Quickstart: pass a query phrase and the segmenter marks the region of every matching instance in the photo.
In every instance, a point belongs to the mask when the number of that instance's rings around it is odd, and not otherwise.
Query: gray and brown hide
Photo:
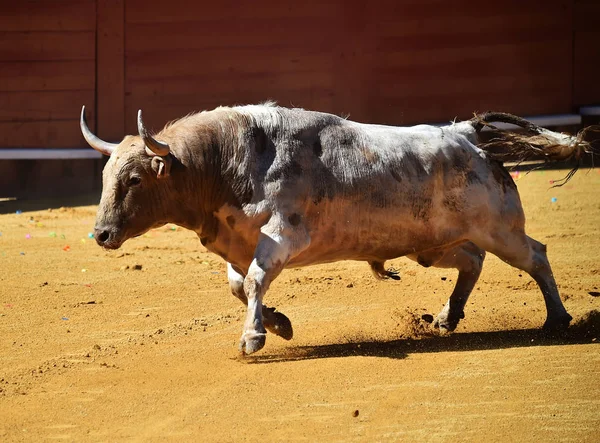
[[[529,273],[540,286],[547,308],[546,328],[566,327],[571,319],[561,301],[546,254],[545,246],[524,234],[525,219],[516,186],[504,166],[486,151],[478,132],[492,121],[515,121],[527,131],[511,147],[524,153],[536,150],[551,159],[560,152],[561,158],[581,155],[588,147],[577,138],[548,131],[508,114],[486,113],[469,120],[440,127],[429,126],[397,127],[356,123],[333,115],[266,104],[228,108],[193,114],[171,123],[153,137],[148,133],[138,113],[138,136],[126,136],[120,144],[106,143],[89,132],[82,109],[81,130],[91,146],[110,157],[103,172],[103,190],[96,221],[96,241],[105,248],[118,249],[126,240],[169,222],[195,231],[206,248],[228,261],[228,275],[232,293],[248,306],[240,344],[241,351],[249,355],[265,345],[266,329],[289,340],[292,336],[292,327],[287,317],[262,303],[270,284],[284,268],[344,260],[367,261],[378,278],[398,278],[395,273],[384,269],[384,261],[405,255],[425,266],[455,267],[459,272],[456,287],[434,324],[442,330],[451,332],[464,315],[463,308],[480,274],[486,250],[512,265]],[[496,149],[507,139],[500,130],[490,145]]]

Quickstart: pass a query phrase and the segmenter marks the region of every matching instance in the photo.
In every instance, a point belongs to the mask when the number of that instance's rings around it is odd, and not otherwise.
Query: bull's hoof
[[[441,336],[445,336],[450,334],[455,330],[449,326],[443,323],[440,323],[436,321],[433,325],[433,327],[437,333]]]
[[[273,312],[273,324],[265,324],[265,328],[270,332],[286,340],[289,340],[293,338],[293,330],[291,322],[285,315],[279,312]]]
[[[392,268],[386,270],[386,276],[391,279],[398,281],[401,280],[401,275],[400,277],[399,272]]]
[[[249,333],[244,333],[240,339],[239,350],[243,355],[249,355],[254,353],[258,351],[264,347],[266,342],[266,333],[256,333],[253,332]]]
[[[559,332],[567,329],[572,319],[571,315],[567,314],[559,317],[547,318],[542,328],[546,331],[556,332],[557,331]]]
[[[433,328],[438,329],[441,335],[445,335],[450,333],[454,331],[459,323],[460,319],[464,318],[464,313],[462,313],[457,317],[453,317],[440,313],[436,318],[433,324]]]

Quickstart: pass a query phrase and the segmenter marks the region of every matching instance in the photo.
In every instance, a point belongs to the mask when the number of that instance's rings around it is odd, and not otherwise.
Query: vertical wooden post
[[[125,84],[125,9],[124,0],[97,0],[96,57],[96,88],[97,134],[106,141],[120,142],[124,136]]]

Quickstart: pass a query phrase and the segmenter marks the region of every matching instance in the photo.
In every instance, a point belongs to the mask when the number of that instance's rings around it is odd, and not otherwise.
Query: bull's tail
[[[598,129],[591,127],[584,128],[576,136],[550,131],[520,117],[500,112],[485,112],[474,116],[469,122],[477,130],[479,141],[478,146],[485,151],[493,158],[503,162],[508,161],[521,162],[529,160],[543,160],[547,162],[574,160],[578,161],[577,165],[567,176],[563,184],[570,179],[579,166],[579,161],[586,155],[598,155],[598,151],[593,148],[590,143],[584,140],[586,132]],[[493,125],[493,122],[509,123],[520,127],[524,131],[518,133],[513,131],[500,129]],[[485,126],[490,130],[484,133],[480,132]]]

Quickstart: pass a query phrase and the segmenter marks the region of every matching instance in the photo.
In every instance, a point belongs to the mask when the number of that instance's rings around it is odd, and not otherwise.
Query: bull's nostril
[[[108,240],[109,236],[109,232],[107,231],[102,231],[96,234],[96,238],[100,243],[104,243]]]

